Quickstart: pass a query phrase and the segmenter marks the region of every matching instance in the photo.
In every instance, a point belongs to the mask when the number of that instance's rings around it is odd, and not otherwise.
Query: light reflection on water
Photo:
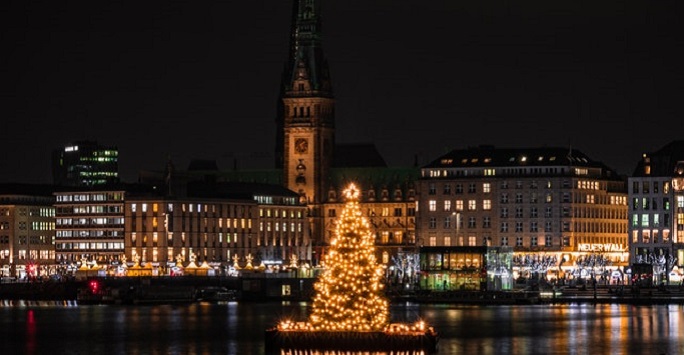
[[[378,351],[363,351],[359,352],[349,351],[341,351],[327,350],[323,351],[317,350],[281,350],[280,355],[427,355],[422,351]]]
[[[222,304],[203,303],[184,305],[129,306],[88,306],[29,304],[0,307],[0,354],[134,354],[264,354],[264,330],[274,325],[281,318],[305,319],[308,311],[307,304],[255,303],[231,303]],[[407,322],[424,319],[439,332],[438,354],[684,354],[684,341],[681,336],[684,329],[684,305],[664,305],[642,306],[617,305],[476,306],[407,304],[391,306],[392,321]],[[339,355],[339,352],[308,350],[282,350],[280,355]],[[357,353],[344,351],[344,355],[416,355],[416,352],[367,352]]]

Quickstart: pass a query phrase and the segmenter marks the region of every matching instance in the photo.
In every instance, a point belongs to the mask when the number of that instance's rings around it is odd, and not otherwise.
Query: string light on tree
[[[383,268],[376,262],[375,255],[374,239],[368,220],[362,216],[359,201],[360,191],[352,183],[343,193],[347,202],[336,227],[328,254],[324,258],[326,269],[315,286],[316,293],[313,304],[313,311],[310,317],[310,322],[313,330],[338,331],[377,331],[384,330],[388,323],[388,303],[383,294],[381,280]]]
[[[362,214],[359,202],[360,191],[352,183],[343,193],[346,199],[346,203],[335,229],[329,252],[324,256],[325,270],[315,285],[316,294],[313,301],[313,309],[309,322],[313,330],[336,331],[382,331],[387,327],[389,310],[388,302],[384,295],[381,280],[384,268],[376,262],[375,254],[374,237],[368,220]]]
[[[325,269],[314,285],[315,293],[311,313],[307,322],[297,322],[289,320],[283,320],[275,327],[266,331],[268,347],[292,348],[329,347],[336,349],[369,349],[402,348],[436,350],[437,333],[420,320],[412,325],[399,323],[389,324],[389,304],[383,292],[382,276],[384,267],[376,262],[374,238],[368,219],[362,216],[359,200],[360,192],[352,183],[344,192],[346,203],[335,228],[328,252],[322,259]]]

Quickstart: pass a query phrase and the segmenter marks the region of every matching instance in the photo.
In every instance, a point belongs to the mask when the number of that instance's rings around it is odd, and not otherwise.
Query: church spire
[[[278,137],[276,155],[282,157],[282,162],[284,177],[283,181],[288,188],[300,194],[301,199],[311,205],[321,204],[325,191],[324,186],[328,176],[332,160],[334,145],[334,101],[328,67],[321,44],[321,13],[320,0],[294,0],[292,18],[290,51],[283,75],[278,115]]]
[[[331,81],[327,62],[322,47],[322,37],[321,0],[293,0],[293,5],[291,21],[290,50],[282,75],[276,122],[276,130],[275,162],[277,167],[283,167],[287,159],[288,149],[285,140],[285,131],[287,127],[306,125],[312,127],[334,129],[334,100]],[[332,143],[332,136],[328,142]]]
[[[319,0],[295,0],[293,4],[292,22],[290,44],[290,51],[287,65],[283,79],[283,89],[286,95],[301,95],[307,93],[319,96],[332,97],[332,91],[327,62],[324,56],[322,47],[321,18],[321,8]]]

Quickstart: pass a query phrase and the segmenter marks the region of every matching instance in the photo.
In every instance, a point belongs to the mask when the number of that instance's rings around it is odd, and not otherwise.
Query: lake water
[[[264,354],[264,330],[284,317],[305,318],[308,310],[306,303],[246,303],[162,305],[144,306],[110,306],[40,303],[4,304],[0,302],[0,354]],[[414,321],[421,318],[436,328],[440,335],[438,354],[684,354],[684,305],[657,305],[651,306],[571,304],[566,305],[493,306],[428,305],[406,304],[391,306],[392,318],[397,321]],[[318,352],[307,352],[307,354],[333,354]]]

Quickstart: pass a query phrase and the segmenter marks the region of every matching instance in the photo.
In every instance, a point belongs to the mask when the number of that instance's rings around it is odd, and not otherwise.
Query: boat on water
[[[193,302],[197,301],[197,295],[196,288],[192,286],[142,285],[131,285],[109,286],[105,285],[98,280],[90,280],[88,284],[78,289],[77,294],[77,302],[80,304],[127,304],[180,303]]]
[[[211,287],[203,287],[197,291],[196,300],[204,302],[218,302],[233,301],[237,300],[237,292],[234,290],[230,290],[225,287],[209,286]]]

